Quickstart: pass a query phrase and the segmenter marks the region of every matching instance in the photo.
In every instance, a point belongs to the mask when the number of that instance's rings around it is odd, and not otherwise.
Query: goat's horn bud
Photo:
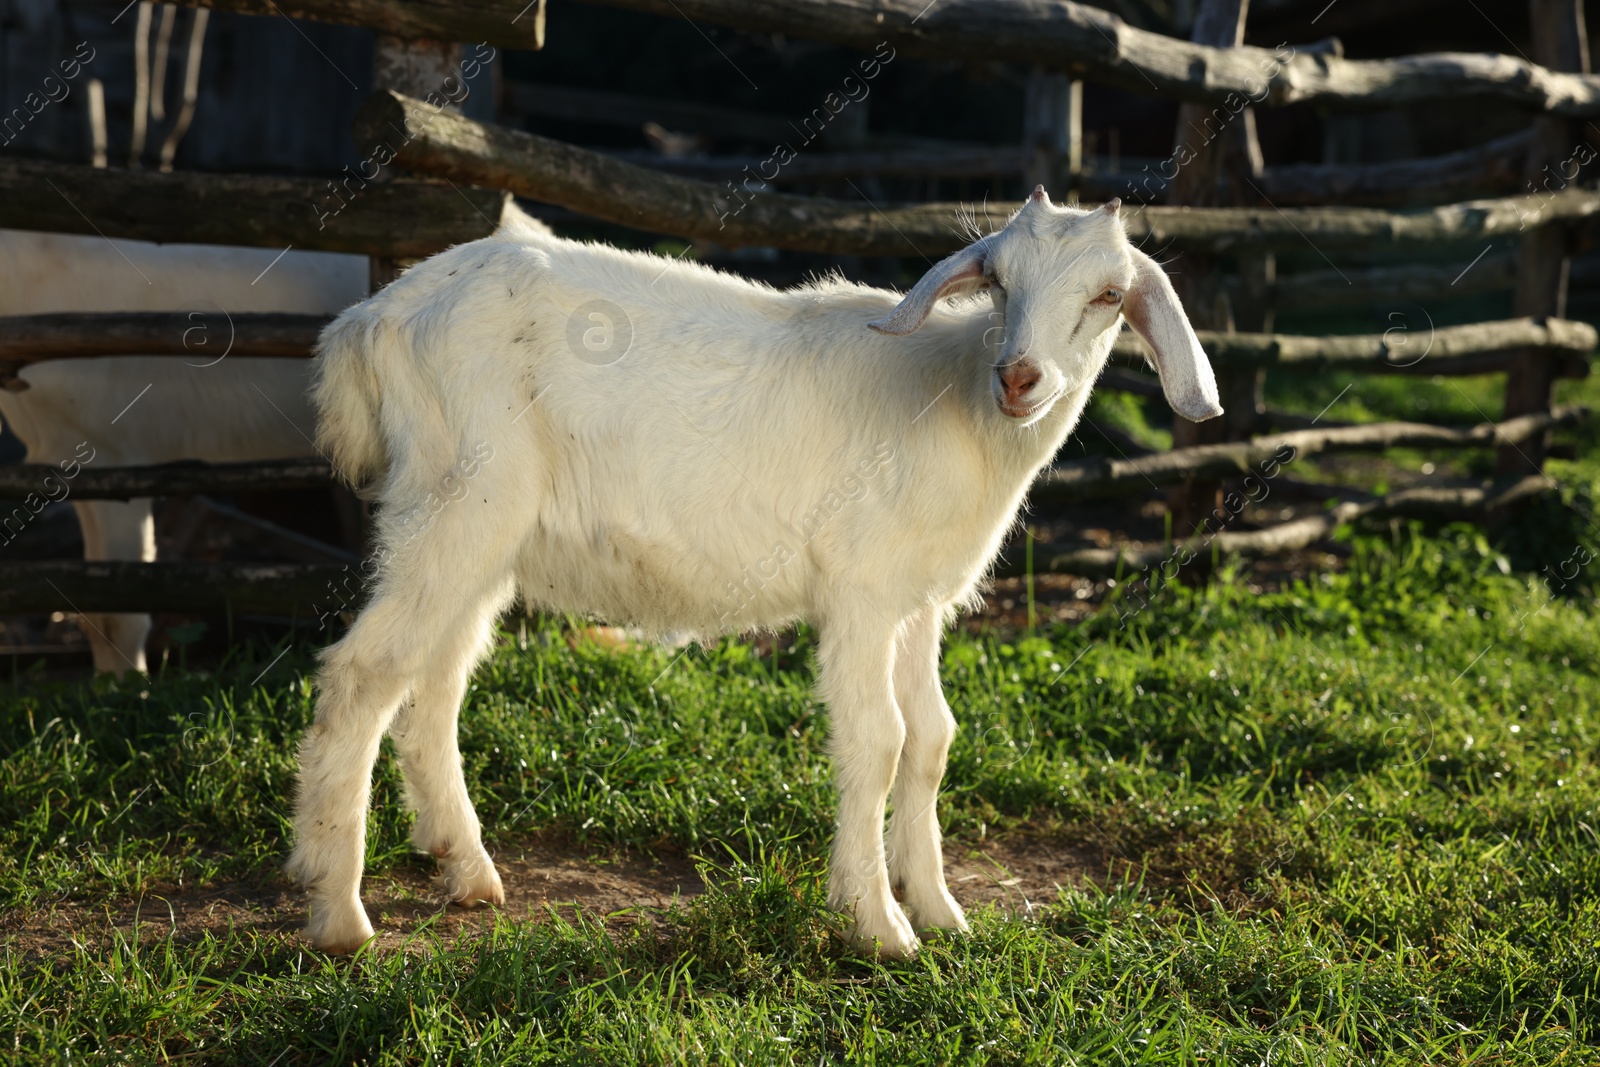
[[[1048,195],[1043,184],[1038,184],[1029,196],[1029,200],[1035,202],[1048,202]]]
[[[1117,215],[1121,205],[1121,200],[1117,197],[1113,197],[1103,205],[1103,210],[1109,215]]]

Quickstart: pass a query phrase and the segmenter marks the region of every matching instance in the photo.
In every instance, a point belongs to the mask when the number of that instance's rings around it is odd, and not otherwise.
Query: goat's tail
[[[388,462],[380,421],[381,392],[372,359],[376,331],[383,328],[381,321],[360,304],[339,315],[320,335],[312,373],[311,400],[318,414],[317,447],[331,459],[336,476],[354,487],[368,484],[383,474]]]

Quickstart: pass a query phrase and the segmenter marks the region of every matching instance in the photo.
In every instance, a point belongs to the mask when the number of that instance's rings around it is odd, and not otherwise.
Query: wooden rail
[[[1419,202],[1425,199],[1446,200],[1492,192],[1525,191],[1524,165],[1534,137],[1526,129],[1466,150],[1429,157],[1371,164],[1292,164],[1267,167],[1262,174],[1261,191],[1270,202],[1283,206],[1334,203],[1377,206]]]
[[[1445,52],[1379,60],[1350,60],[1326,50],[1206,47],[1132,27],[1113,14],[1064,0],[873,0],[592,0],[610,6],[756,32],[824,41],[868,52],[966,60],[980,55],[1045,66],[1136,92],[1230,107],[1242,96],[1263,107],[1300,103],[1365,108],[1474,97],[1503,100],[1530,109],[1579,118],[1600,117],[1600,77],[1555,72],[1514,56]],[[188,4],[250,14],[283,15],[368,26],[402,36],[487,43],[512,48],[539,47],[543,36],[522,12],[529,6],[524,0],[185,0]]]
[[[0,464],[0,500],[25,500],[31,496],[43,499],[99,499],[126,500],[145,497],[230,495],[239,493],[322,488],[335,484],[330,464],[320,459],[308,458],[261,462],[208,464],[196,461],[133,467],[97,467],[92,463],[80,465],[70,478],[55,464]],[[0,506],[0,526],[10,516],[10,510]]]
[[[221,611],[299,617],[314,625],[333,612],[360,606],[359,570],[330,564],[271,564],[99,561],[0,562],[0,613],[55,611]],[[1134,543],[1110,549],[1049,545],[1034,546],[1033,572],[1138,578],[1138,572],[1170,562],[1203,557],[1214,549],[1224,555],[1258,556],[1304,548],[1327,538],[1341,525],[1361,520],[1394,517],[1483,520],[1489,513],[1552,490],[1554,484],[1540,475],[1484,488],[1403,490],[1375,500],[1343,503],[1328,511],[1258,531],[1224,532],[1175,545]],[[997,577],[1019,577],[1028,571],[1021,549],[1003,551],[991,572]]]
[[[1296,164],[1267,167],[1260,176],[1258,190],[1267,202],[1281,206],[1304,206],[1337,202],[1347,205],[1388,206],[1436,202],[1517,191],[1524,181],[1523,168],[1532,140],[1529,131],[1521,131],[1471,149],[1430,157],[1374,164]],[[657,171],[721,183],[756,174],[778,186],[822,179],[874,176],[955,178],[1021,174],[1025,162],[1019,146],[953,145],[829,152],[805,151],[777,168],[769,155],[668,157],[646,150],[607,152],[615,158]],[[1170,185],[1159,161],[1152,170],[1086,171],[1079,176],[1081,196],[1100,202],[1118,196],[1133,204],[1166,204]],[[795,135],[789,127],[769,139],[782,143]]]
[[[253,175],[113,170],[19,158],[0,158],[0,227],[156,241],[303,249],[401,257],[424,257],[454,244],[492,233],[509,198],[502,192],[407,179],[365,184],[355,175],[339,175],[339,181]]]
[[[1568,320],[1525,318],[1430,329],[1425,322],[1409,323],[1378,335],[1298,335],[1196,331],[1203,348],[1216,366],[1268,366],[1309,372],[1331,368],[1382,373],[1447,374],[1479,374],[1504,369],[1506,357],[1521,351],[1537,350],[1587,363],[1586,356],[1595,350],[1600,334],[1590,324]],[[1120,358],[1145,361],[1147,349],[1137,335],[1124,331],[1118,338],[1114,351]]]
[[[224,311],[187,312],[58,313],[0,318],[0,363],[23,364],[47,360],[125,355],[187,356],[208,362],[224,356],[308,358],[321,330],[331,319],[325,315],[277,313],[228,313]]]
[[[1196,331],[1212,362],[1225,366],[1269,366],[1306,372],[1335,367],[1359,372],[1433,374],[1480,374],[1503,370],[1508,354],[1536,349],[1573,363],[1568,375],[1582,377],[1600,336],[1590,324],[1567,320],[1527,318],[1430,329],[1422,323],[1382,334],[1322,336]],[[190,312],[112,312],[108,313],[66,313],[0,318],[0,364],[19,365],[47,360],[125,355],[166,355],[213,359],[223,356],[309,358],[321,330],[332,317],[306,314]],[[1143,366],[1147,356],[1142,340],[1126,330],[1118,337],[1113,353],[1122,360]]]
[[[1206,559],[1213,550],[1224,556],[1258,557],[1303,549],[1329,538],[1340,526],[1362,520],[1413,518],[1482,522],[1493,513],[1554,490],[1556,484],[1540,474],[1479,487],[1406,489],[1365,501],[1345,501],[1324,512],[1253,531],[1222,530],[1174,544],[1130,543],[1109,548],[1044,543],[1033,546],[1032,573],[1061,573],[1092,577],[1113,577],[1136,582],[1153,568],[1160,568],[1164,580],[1171,580],[1176,568],[1193,559]],[[1024,548],[1003,551],[990,572],[996,577],[1020,577],[1029,572]]]
[[[0,562],[0,613],[53,611],[188,612],[221,611],[299,617],[314,625],[320,613],[338,610],[343,602],[357,602],[350,591],[358,589],[357,573],[352,568],[330,564],[89,561]]]
[[[180,172],[113,171],[34,160],[0,159],[0,226],[131,239],[309,249],[417,258],[494,231],[508,196],[473,183],[495,182],[520,195],[642,230],[711,240],[727,246],[766,245],[841,254],[933,256],[961,246],[959,219],[973,209],[961,204],[877,204],[748,192],[741,201],[724,186],[668,175],[549,139],[479,124],[391,94],[379,94],[364,113],[366,135],[382,135],[389,119],[416,135],[400,156],[409,167],[450,177],[453,185],[404,179],[365,185],[347,175],[342,186],[310,179]],[[1394,212],[1365,208],[1132,208],[1124,211],[1129,236],[1152,245],[1215,250],[1307,248],[1356,249],[1504,236],[1600,213],[1600,192],[1573,187],[1552,197],[1508,197]],[[993,205],[978,219],[997,229],[1012,206]]]
[[[1468,448],[1520,442],[1554,428],[1573,424],[1588,418],[1588,408],[1573,406],[1501,422],[1459,427],[1401,422],[1302,430],[1240,442],[1197,446],[1124,459],[1096,458],[1060,463],[1044,471],[1035,482],[1029,498],[1037,505],[1050,506],[1123,495],[1195,478],[1212,478],[1260,474],[1263,464],[1285,462],[1327,452],[1381,451],[1393,448]],[[216,495],[322,487],[335,483],[327,461],[308,458],[257,463],[209,464],[190,462],[142,467],[100,467],[82,465],[70,479],[56,466],[45,464],[0,465],[0,500],[51,499],[130,499],[142,497]],[[0,507],[0,523],[9,511]]]
[[[1194,479],[1250,476],[1269,482],[1275,469],[1299,459],[1324,453],[1360,451],[1377,452],[1397,448],[1467,448],[1519,443],[1554,428],[1587,419],[1589,409],[1573,406],[1500,422],[1460,428],[1408,422],[1375,423],[1325,429],[1311,429],[1255,438],[1249,441],[1198,445],[1129,459],[1095,458],[1058,464],[1040,473],[1028,495],[1034,505],[1053,506],[1133,493]]]
[[[726,247],[765,246],[836,254],[930,256],[956,250],[968,240],[959,223],[973,208],[947,203],[881,204],[748,191],[731,179],[722,186],[639,167],[607,155],[529,133],[479,123],[392,92],[375,93],[356,119],[356,138],[365,151],[382,146],[409,169],[461,183],[493,187],[639,230],[713,241]],[[1397,211],[1362,208],[1190,208],[1148,206],[1123,212],[1129,237],[1152,247],[1177,247],[1218,252],[1285,249],[1362,249],[1499,237],[1600,214],[1600,191],[1572,187],[1550,196],[1516,196]],[[1017,205],[985,205],[976,220],[980,228],[997,229]]]

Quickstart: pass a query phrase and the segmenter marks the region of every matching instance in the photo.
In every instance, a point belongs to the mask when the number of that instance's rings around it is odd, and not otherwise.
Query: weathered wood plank
[[[1538,229],[1525,234],[1518,243],[1516,281],[1512,307],[1518,315],[1564,315],[1570,278],[1571,233],[1562,229]],[[1590,69],[1583,0],[1529,0],[1534,53],[1540,61],[1561,70],[1585,73]],[[1531,188],[1559,188],[1575,181],[1582,161],[1576,153],[1583,150],[1591,160],[1595,155],[1580,124],[1565,118],[1542,115],[1534,124],[1535,138],[1526,160],[1526,177]],[[1512,415],[1548,410],[1557,373],[1555,361],[1545,352],[1530,350],[1509,369],[1503,411]],[[1540,472],[1547,444],[1543,434],[1516,447],[1501,448],[1496,465],[1497,473],[1507,476]]]
[[[1346,335],[1301,335],[1196,331],[1213,364],[1224,366],[1273,366],[1286,369],[1315,370],[1331,367],[1393,373],[1443,373],[1438,368],[1450,361],[1478,359],[1485,370],[1473,370],[1469,373],[1487,373],[1512,352],[1532,349],[1556,355],[1583,356],[1593,351],[1600,340],[1600,332],[1586,323],[1567,320],[1523,318],[1432,329],[1395,329],[1382,334]],[[1127,331],[1119,335],[1113,352],[1125,359],[1145,360],[1147,352],[1140,337]]]
[[[1488,192],[1508,192],[1522,187],[1524,162],[1533,139],[1532,130],[1523,130],[1465,150],[1428,157],[1371,164],[1292,164],[1267,167],[1262,174],[1261,190],[1270,202],[1283,206],[1334,203],[1346,205],[1383,206],[1467,197]]]
[[[1243,96],[1264,107],[1301,103],[1367,108],[1471,97],[1501,99],[1532,110],[1583,118],[1600,116],[1600,77],[1554,72],[1519,58],[1498,54],[1439,53],[1380,60],[1352,60],[1328,53],[1252,47],[1219,50],[1132,27],[1108,12],[1062,0],[838,0],[591,0],[605,5],[757,32],[824,41],[870,52],[965,60],[1002,58],[1015,64],[1037,64],[1132,91],[1230,107]],[[537,47],[538,36],[524,15],[524,0],[187,0],[190,4],[253,14],[277,14],[370,26],[399,36],[485,42],[511,48]]]
[[[1521,131],[1470,149],[1434,156],[1375,164],[1296,164],[1265,167],[1256,183],[1268,201],[1281,206],[1325,205],[1405,206],[1511,192],[1523,184],[1523,162],[1531,142],[1531,131]],[[607,153],[652,170],[717,182],[741,180],[751,173],[778,186],[821,179],[871,175],[962,177],[1021,174],[1024,156],[1016,146],[950,146],[802,153],[781,167],[773,167],[770,156],[706,156],[666,157],[644,149]],[[1115,172],[1086,170],[1080,177],[1082,198],[1101,201],[1117,196],[1138,204],[1168,204],[1171,182],[1157,169]],[[791,130],[774,139],[783,141]]]
[[[1396,447],[1433,448],[1483,447],[1516,442],[1588,418],[1589,409],[1575,406],[1472,427],[1454,427],[1398,422],[1302,430],[1240,442],[1197,446],[1127,459],[1095,458],[1058,464],[1041,473],[1031,493],[1035,504],[1061,504],[1132,492],[1193,477],[1221,477],[1247,474],[1291,451],[1295,457],[1342,451],[1382,451]],[[45,464],[0,465],[0,499],[131,499],[140,497],[212,495],[324,487],[334,483],[329,463],[311,458],[257,463],[213,464],[189,462],[143,467],[99,467],[81,464],[70,478],[56,466]],[[0,508],[0,521],[8,514]]]
[[[1344,335],[1301,335],[1196,331],[1203,347],[1215,364],[1230,366],[1264,366],[1311,371],[1331,367],[1380,373],[1490,373],[1504,368],[1507,354],[1531,349],[1581,361],[1600,344],[1600,332],[1587,323],[1568,320],[1524,318],[1415,331],[1395,329],[1382,334]],[[22,364],[49,359],[102,357],[108,355],[169,355],[211,360],[229,351],[230,356],[308,358],[328,316],[272,313],[206,314],[200,322],[186,312],[112,312],[0,317],[0,363]],[[1142,364],[1147,351],[1137,335],[1125,331],[1118,336],[1113,351],[1119,360]],[[207,330],[203,343],[191,331]]]
[[[645,231],[714,241],[726,247],[767,246],[836,254],[930,256],[956,250],[966,241],[959,221],[974,208],[949,203],[881,204],[743,191],[737,182],[721,186],[638,167],[615,158],[537,135],[479,123],[397,94],[381,91],[368,100],[355,120],[358,144],[390,153],[408,168],[462,183],[506,189],[518,195]],[[1600,191],[1572,187],[1550,196],[1527,195],[1397,211],[1368,208],[1231,208],[1131,207],[1122,213],[1130,237],[1154,247],[1171,246],[1212,251],[1306,249],[1365,249],[1504,236],[1600,214]],[[1002,225],[1016,205],[1004,204],[978,208],[977,224],[992,229]]]
[[[455,243],[487,235],[494,230],[509,198],[502,192],[412,180],[366,183],[351,175],[339,186],[327,180],[275,176],[112,170],[27,159],[5,158],[0,159],[0,227],[156,241],[303,249],[407,257],[424,257]]]
[[[1221,531],[1176,544],[1129,543],[1109,548],[1045,544],[1033,545],[1032,569],[1035,574],[1060,573],[1091,577],[1114,577],[1136,584],[1158,573],[1154,583],[1169,581],[1191,560],[1206,558],[1214,549],[1223,556],[1262,557],[1307,548],[1330,537],[1339,526],[1365,519],[1416,518],[1481,522],[1502,509],[1554,490],[1556,484],[1543,476],[1529,476],[1482,487],[1405,489],[1373,500],[1343,502],[1330,510],[1256,531]],[[1023,576],[1029,571],[1023,549],[1006,549],[996,561],[991,573],[998,578]]]
[[[329,462],[309,458],[249,463],[210,464],[194,461],[136,467],[98,467],[91,463],[77,465],[73,475],[52,464],[0,464],[0,500],[97,499],[126,500],[144,497],[169,496],[227,495],[249,492],[296,490],[331,486],[335,483]],[[0,507],[0,526],[12,515],[11,509]]]
[[[187,5],[252,15],[283,16],[371,28],[397,37],[466,42],[485,42],[502,47],[533,50],[544,47],[545,0],[394,0],[176,0]]]
[[[321,612],[338,610],[351,595],[338,596],[347,583],[353,589],[359,585],[351,568],[326,564],[274,564],[100,561],[0,562],[0,612],[77,611],[153,611],[194,612],[231,610],[240,613],[294,616],[314,622]]]
[[[58,313],[0,318],[0,363],[22,364],[62,358],[89,358],[113,355],[175,355],[206,362],[226,357],[262,357],[303,358],[309,356],[322,328],[331,320],[323,314],[196,312]]]
[[[1496,423],[1485,423],[1470,427],[1452,427],[1418,423],[1392,422],[1298,431],[1255,438],[1249,441],[1200,445],[1129,459],[1101,457],[1058,464],[1040,473],[1028,495],[1034,506],[1053,506],[1133,493],[1194,478],[1218,478],[1254,475],[1266,482],[1286,463],[1325,452],[1380,452],[1395,448],[1451,448],[1484,447],[1524,441],[1547,430],[1587,419],[1589,409],[1573,406]]]

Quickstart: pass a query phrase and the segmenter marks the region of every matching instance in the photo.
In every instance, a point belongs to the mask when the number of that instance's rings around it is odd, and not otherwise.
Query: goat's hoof
[[[925,931],[940,930],[955,933],[969,933],[970,929],[961,907],[946,890],[941,889],[937,895],[908,901],[906,906],[915,929],[920,932]]]
[[[442,882],[451,902],[462,907],[470,908],[485,904],[499,906],[505,903],[505,895],[501,878],[487,854],[480,852],[479,856],[454,863],[445,863],[441,872]]]
[[[305,929],[305,934],[315,948],[326,953],[340,955],[353,953],[373,938],[375,932],[359,902],[353,911],[347,908],[313,906],[310,920]]]
[[[846,930],[846,938],[857,951],[884,959],[909,959],[918,951],[919,941],[910,923],[898,905],[891,903],[889,907],[872,916],[858,915]]]

